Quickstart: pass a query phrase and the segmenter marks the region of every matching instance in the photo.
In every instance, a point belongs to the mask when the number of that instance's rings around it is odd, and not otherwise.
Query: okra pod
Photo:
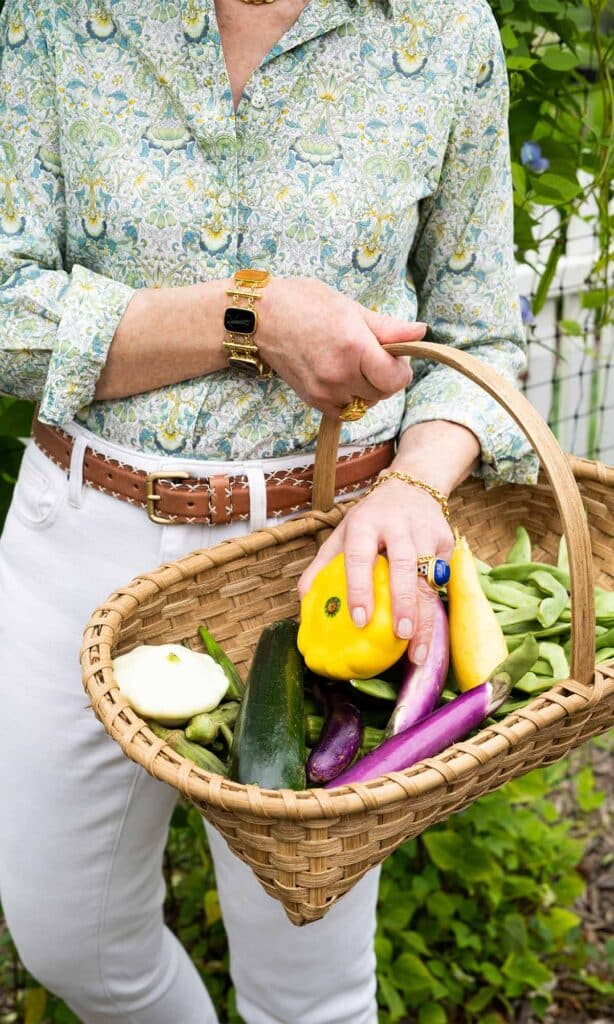
[[[158,738],[162,739],[178,754],[193,762],[205,771],[221,775],[227,776],[227,770],[224,764],[210,751],[195,743],[191,742],[187,739],[184,730],[171,730],[151,720],[147,723],[151,730]]]
[[[232,660],[228,657],[209,631],[202,624],[199,628],[199,633],[207,652],[222,668],[228,680],[228,684],[227,696],[236,700],[241,700],[245,691],[245,686]]]
[[[305,741],[308,747],[312,747],[318,742],[324,723],[324,719],[322,715],[306,714],[304,719],[305,725]]]
[[[214,742],[220,731],[228,745],[232,742],[232,732],[230,728],[236,721],[240,707],[240,702],[228,702],[220,705],[212,711],[194,716],[187,725],[185,730],[187,739],[205,745]]]
[[[214,742],[217,737],[219,730],[219,724],[213,719],[209,713],[202,713],[193,717],[186,726],[185,733],[187,740],[206,746]]]

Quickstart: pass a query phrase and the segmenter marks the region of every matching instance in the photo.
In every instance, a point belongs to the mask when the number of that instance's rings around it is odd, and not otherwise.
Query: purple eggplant
[[[424,663],[418,666],[411,662],[407,653],[403,656],[404,669],[401,687],[398,693],[396,705],[386,729],[386,737],[391,736],[405,730],[430,714],[438,702],[447,676],[449,663],[449,632],[447,615],[441,599],[437,596],[436,601],[434,622],[428,654]]]
[[[368,781],[381,775],[406,769],[425,758],[434,756],[465,736],[503,703],[512,687],[534,664],[538,656],[538,647],[535,638],[531,634],[494,672],[491,679],[463,693],[409,728],[387,739],[378,747],[327,784],[326,788]]]
[[[327,711],[327,716],[319,740],[312,750],[306,764],[307,778],[311,783],[322,783],[331,781],[350,764],[359,748],[362,734],[362,723],[360,711],[344,694],[338,687],[331,685],[322,689]]]

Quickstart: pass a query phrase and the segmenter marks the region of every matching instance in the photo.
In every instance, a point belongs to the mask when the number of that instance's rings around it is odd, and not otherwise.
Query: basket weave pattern
[[[220,830],[235,853],[251,867],[269,894],[280,901],[293,924],[316,920],[368,870],[404,842],[512,778],[557,760],[585,740],[608,729],[614,723],[614,662],[584,671],[587,649],[592,659],[593,634],[574,635],[571,679],[557,685],[499,723],[408,770],[335,790],[273,791],[243,785],[207,773],[179,756],[149,730],[120,694],[112,673],[112,658],[138,644],[187,641],[193,649],[203,650],[197,627],[205,623],[245,676],[262,627],[282,617],[298,617],[299,608],[295,583],[316,552],[318,543],[351,507],[346,505],[303,517],[185,557],[138,578],[116,592],[94,612],[85,630],[81,655],[84,684],[95,713],[126,754],[154,776],[176,787]],[[564,528],[551,482],[541,477],[537,487],[506,485],[488,490],[474,479],[463,484],[451,499],[451,517],[479,557],[493,564],[501,561],[514,538],[515,528],[521,522],[532,536],[535,560],[556,561],[559,538]],[[583,599],[590,609],[593,583],[614,590],[614,468],[569,457],[587,515],[594,574],[574,564],[579,548],[567,529],[572,585],[572,615],[578,621],[578,579],[584,580]],[[421,346],[430,354],[438,346]]]

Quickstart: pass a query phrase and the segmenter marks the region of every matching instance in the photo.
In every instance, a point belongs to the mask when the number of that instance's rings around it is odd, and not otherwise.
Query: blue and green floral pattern
[[[320,420],[281,379],[250,381],[226,371],[114,401],[94,401],[96,384],[116,327],[135,288],[179,285],[228,276],[239,266],[260,265],[280,275],[313,275],[374,309],[428,322],[436,339],[465,349],[514,380],[526,362],[514,271],[505,67],[497,27],[485,0],[312,0],[250,78],[235,114],[212,0],[144,3],[140,0],[7,0],[2,18],[0,82],[0,390],[40,400],[40,419],[60,426],[75,418],[98,435],[129,448],[207,458],[262,458],[310,449]],[[342,442],[361,445],[387,439],[414,423],[442,417],[468,426],[482,442],[481,472],[491,479],[534,479],[535,461],[522,435],[492,399],[449,369],[416,361],[411,389],[375,406],[360,422],[344,425]]]

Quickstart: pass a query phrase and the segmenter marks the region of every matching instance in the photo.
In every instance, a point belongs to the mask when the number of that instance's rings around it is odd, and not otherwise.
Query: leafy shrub
[[[420,1024],[503,1024],[514,1019],[514,1002],[529,997],[535,1019],[541,1018],[551,1001],[556,977],[566,972],[594,990],[594,1005],[605,1007],[614,994],[614,986],[605,975],[605,965],[591,968],[591,956],[597,956],[584,937],[581,919],[573,909],[586,884],[578,869],[587,842],[571,836],[572,818],[562,821],[550,794],[569,771],[566,761],[515,780],[398,849],[383,865],[376,942],[380,1024],[395,1024],[407,1018]],[[166,855],[167,921],[187,949],[207,985],[222,1022],[241,1024],[228,971],[228,954],[211,861],[200,817],[196,809],[180,804],[175,811]],[[3,1016],[0,999],[0,1024],[21,1019],[31,1024],[79,1024],[62,1002],[48,995],[18,966],[7,935],[0,937],[0,992],[26,988],[18,1002],[20,1017]],[[592,769],[586,764],[575,777],[577,807],[587,814],[599,806],[605,795],[595,788]]]

